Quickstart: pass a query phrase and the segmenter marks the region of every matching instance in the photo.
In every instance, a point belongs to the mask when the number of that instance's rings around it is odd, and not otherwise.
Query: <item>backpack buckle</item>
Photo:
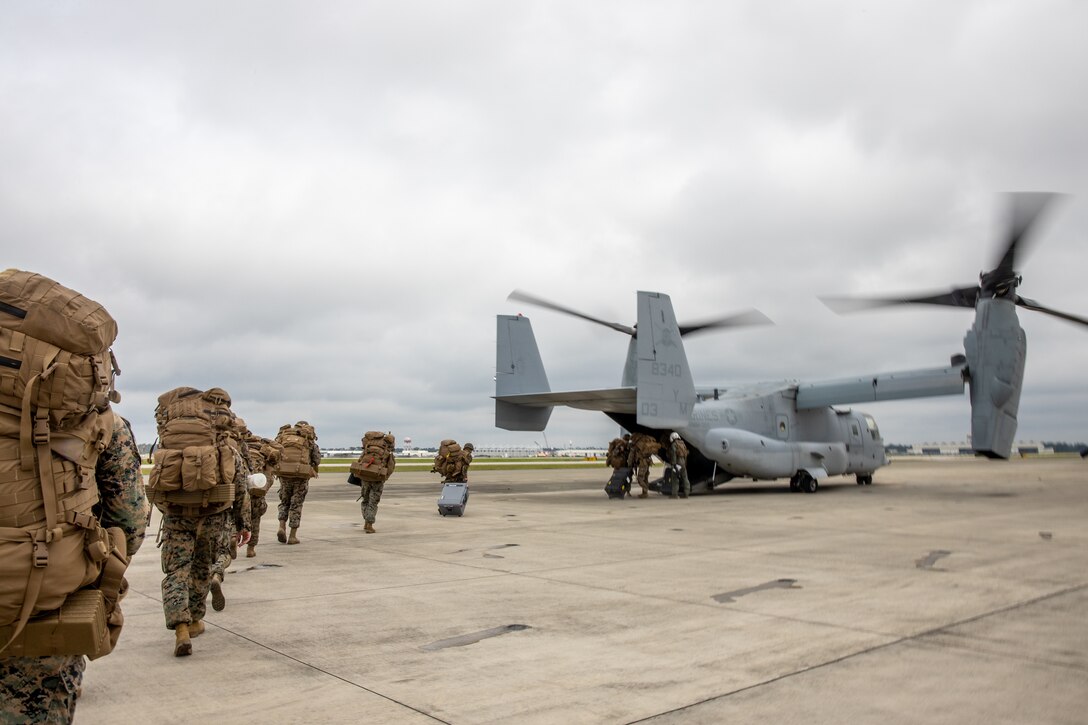
[[[35,446],[41,446],[48,445],[50,434],[48,419],[48,413],[40,412],[35,416],[35,420],[32,435],[32,441]]]
[[[43,568],[47,566],[49,556],[48,547],[45,541],[41,540],[34,540],[33,559],[33,566],[37,568]]]

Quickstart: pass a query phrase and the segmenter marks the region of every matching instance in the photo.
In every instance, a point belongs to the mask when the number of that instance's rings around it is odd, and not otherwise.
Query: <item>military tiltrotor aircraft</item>
[[[1014,268],[1017,253],[1024,248],[1028,231],[1052,195],[1021,194],[1013,196],[1013,217],[1008,240],[997,267],[980,275],[980,284],[937,294],[864,300],[825,297],[827,306],[841,310],[914,303],[975,307],[975,321],[964,338],[964,354],[955,354],[947,366],[808,383],[784,382],[711,388],[695,387],[682,342],[683,335],[711,329],[770,322],[755,310],[686,327],[677,323],[669,296],[657,292],[639,291],[636,327],[606,321],[516,290],[509,297],[609,327],[631,337],[620,387],[566,392],[551,392],[529,318],[519,315],[497,315],[496,426],[509,430],[543,431],[555,405],[603,412],[625,429],[656,435],[677,431],[689,445],[688,467],[693,491],[710,491],[717,485],[738,477],[759,480],[789,479],[791,490],[815,493],[822,478],[855,474],[858,485],[871,485],[874,471],[888,463],[878,425],[869,414],[833,407],[853,403],[961,394],[969,383],[972,412],[972,445],[977,454],[1006,460],[1011,454],[1024,370],[1026,339],[1016,317],[1016,305],[1088,326],[1088,320],[1044,307],[1015,293],[1022,279]],[[654,485],[665,494],[663,480]]]

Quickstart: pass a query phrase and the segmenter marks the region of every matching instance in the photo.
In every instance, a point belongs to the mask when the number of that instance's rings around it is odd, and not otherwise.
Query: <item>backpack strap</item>
[[[31,532],[20,529],[0,528],[0,539],[11,541],[22,541],[29,537],[33,543],[33,553],[34,561],[29,574],[23,602],[13,634],[0,648],[0,654],[20,635],[31,615],[41,589],[41,585],[44,578],[45,568],[48,562],[47,538],[50,532],[44,529]]]
[[[31,402],[41,381],[50,377],[57,368],[53,361],[58,350],[54,348],[43,363],[44,369],[29,380],[24,391],[20,422],[20,465],[23,470],[33,470],[35,454],[37,459],[46,523],[45,527],[31,531],[9,528],[0,528],[0,539],[22,541],[27,537],[31,538],[33,559],[17,624],[11,638],[0,649],[1,653],[21,634],[37,602],[46,568],[49,563],[49,543],[64,536],[64,530],[57,521],[60,509],[52,465],[50,445],[49,409],[39,406],[35,412],[31,426]],[[72,516],[80,520],[69,522],[80,528],[94,528],[98,523],[91,517]]]

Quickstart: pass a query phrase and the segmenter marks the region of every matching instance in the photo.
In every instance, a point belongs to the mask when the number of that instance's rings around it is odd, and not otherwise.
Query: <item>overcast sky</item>
[[[1006,215],[1000,192],[1047,189],[1069,194],[1044,220],[1023,272],[1022,294],[1060,310],[1088,316],[1082,278],[1088,265],[1088,42],[1088,4],[1079,0],[854,2],[559,1],[351,2],[11,2],[0,26],[0,265],[41,272],[104,304],[119,323],[120,411],[133,422],[139,442],[153,441],[156,396],[175,386],[225,387],[254,432],[271,436],[281,423],[309,419],[325,447],[355,445],[365,430],[384,429],[424,447],[447,437],[487,444],[601,445],[618,430],[603,414],[558,409],[544,435],[494,428],[495,314],[530,315],[553,389],[605,388],[619,383],[628,338],[610,330],[505,299],[515,287],[626,325],[635,322],[637,289],[669,293],[681,322],[759,307],[777,326],[689,338],[688,358],[699,386],[790,379],[806,381],[946,364],[973,320],[971,311],[922,306],[839,317],[818,302],[817,295],[927,291],[969,284],[994,265]],[[1088,329],[1021,310],[1029,346],[1018,439],[1088,441]],[[889,442],[960,441],[969,432],[970,408],[965,396],[867,405]]]

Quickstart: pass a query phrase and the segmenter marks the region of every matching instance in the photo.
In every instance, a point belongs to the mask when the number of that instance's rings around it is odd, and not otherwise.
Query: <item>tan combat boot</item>
[[[375,529],[373,528],[373,524],[369,522],[366,522],[364,528],[365,533],[375,533]]]
[[[206,628],[204,622],[201,620],[194,620],[188,626],[188,631],[190,638],[194,638],[204,633]]]
[[[288,537],[287,542],[289,544],[299,544],[300,542],[297,536],[297,527],[291,528],[289,539]]]
[[[222,588],[222,578],[220,574],[213,575],[210,583],[210,587],[212,598],[212,606],[215,611],[222,611],[225,607],[226,603]],[[190,626],[190,632],[191,636],[196,636],[192,632]]]
[[[279,521],[279,528],[277,534],[277,540],[281,543],[287,543],[286,521]]]
[[[251,558],[256,556],[255,551],[255,545],[250,543],[247,547],[246,557]]]
[[[186,623],[181,623],[175,626],[175,634],[176,640],[174,653],[176,657],[187,656],[192,654],[192,646],[189,631],[189,625]]]

